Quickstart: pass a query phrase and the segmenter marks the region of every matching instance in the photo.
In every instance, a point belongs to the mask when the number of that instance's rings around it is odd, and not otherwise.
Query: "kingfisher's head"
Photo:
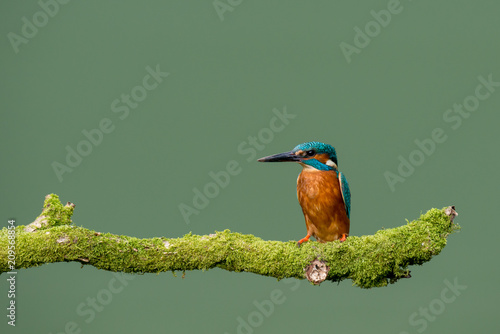
[[[306,142],[295,147],[292,151],[277,154],[257,159],[261,162],[282,162],[287,161],[298,162],[305,168],[313,168],[317,170],[336,170],[338,166],[336,151],[331,145],[319,142]]]

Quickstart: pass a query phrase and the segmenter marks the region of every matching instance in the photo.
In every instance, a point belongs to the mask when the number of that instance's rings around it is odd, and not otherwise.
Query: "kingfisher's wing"
[[[339,180],[341,191],[345,206],[346,211],[348,218],[350,218],[351,198],[351,196],[349,186],[347,180],[344,175],[343,173],[339,172]]]

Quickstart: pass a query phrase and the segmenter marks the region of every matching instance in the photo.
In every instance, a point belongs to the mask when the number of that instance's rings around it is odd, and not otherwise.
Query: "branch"
[[[57,195],[52,194],[46,196],[42,213],[35,221],[27,226],[16,226],[15,268],[30,268],[46,263],[75,261],[101,269],[117,272],[138,273],[155,273],[169,271],[205,270],[217,267],[230,271],[254,273],[279,279],[290,278],[307,279],[316,284],[325,280],[336,281],[351,279],[353,284],[363,288],[380,287],[411,276],[407,266],[422,264],[441,252],[446,244],[448,235],[461,228],[452,222],[456,213],[453,206],[443,209],[432,209],[418,219],[396,228],[381,230],[370,236],[351,236],[343,243],[338,241],[323,243],[309,241],[298,248],[295,241],[265,241],[252,235],[244,235],[227,230],[204,236],[188,234],[181,238],[159,238],[141,239],[98,232],[72,225],[71,218],[75,204],[62,205]],[[12,270],[8,261],[8,228],[3,228],[0,232],[0,274]]]

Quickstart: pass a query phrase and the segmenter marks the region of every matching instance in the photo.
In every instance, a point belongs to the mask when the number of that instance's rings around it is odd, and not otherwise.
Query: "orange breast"
[[[297,180],[297,196],[305,217],[307,232],[321,242],[337,240],[342,237],[342,234],[348,234],[350,222],[347,216],[341,192],[339,181],[335,171],[323,171],[311,170],[304,168]]]

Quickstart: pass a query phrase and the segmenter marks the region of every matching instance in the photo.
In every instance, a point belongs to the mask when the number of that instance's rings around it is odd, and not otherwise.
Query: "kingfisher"
[[[338,163],[336,151],[333,146],[319,142],[313,141],[300,144],[290,151],[260,158],[259,162],[297,162],[302,166],[302,170],[297,179],[297,197],[304,215],[307,231],[307,235],[297,242],[298,247],[312,236],[321,243],[337,240],[344,242],[349,234],[350,224],[350,214],[351,198],[349,186],[345,177],[338,169]]]

